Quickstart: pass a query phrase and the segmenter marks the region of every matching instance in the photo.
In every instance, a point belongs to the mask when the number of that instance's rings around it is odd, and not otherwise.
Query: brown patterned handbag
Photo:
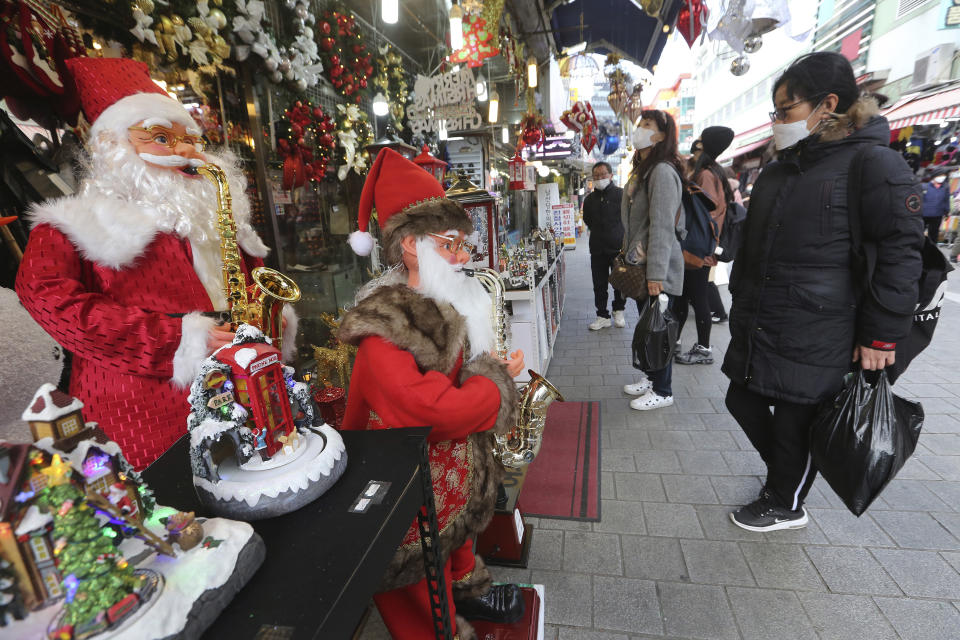
[[[614,258],[608,282],[624,296],[630,298],[646,298],[648,294],[645,264],[632,265],[627,262],[622,252]]]

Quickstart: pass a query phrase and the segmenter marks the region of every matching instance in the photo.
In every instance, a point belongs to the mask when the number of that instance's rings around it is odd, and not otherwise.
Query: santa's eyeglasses
[[[426,234],[438,240],[443,241],[437,243],[438,248],[448,251],[455,254],[462,250],[472,254],[476,246],[464,239],[433,233]]]
[[[167,147],[172,151],[175,151],[177,145],[182,142],[192,146],[198,152],[202,152],[204,148],[205,144],[202,138],[198,136],[189,134],[182,136],[177,136],[168,129],[158,125],[147,128],[135,126],[128,127],[128,131],[133,132],[138,132],[145,134],[146,140],[141,140],[141,142],[147,142]]]

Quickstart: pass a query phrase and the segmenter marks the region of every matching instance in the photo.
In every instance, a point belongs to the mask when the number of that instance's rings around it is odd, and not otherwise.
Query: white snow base
[[[95,636],[95,640],[148,640],[173,636],[182,632],[194,602],[207,590],[221,587],[232,576],[240,552],[254,534],[253,528],[245,522],[215,518],[203,521],[204,537],[209,536],[223,541],[215,548],[204,548],[200,544],[186,552],[174,545],[178,557],[173,558],[153,553],[134,566],[138,569],[149,569],[162,575],[161,590],[119,627]],[[62,608],[62,601],[38,611],[33,612],[24,619],[0,629],[1,637],[42,640],[50,623]],[[119,546],[126,559],[134,557],[146,548],[139,539],[126,539]],[[151,530],[161,536],[166,533],[162,527],[150,526]]]
[[[253,470],[237,466],[233,458],[226,459],[217,470],[221,480],[215,483],[194,475],[194,484],[222,501],[243,501],[250,507],[256,507],[262,497],[274,498],[287,491],[302,491],[325,476],[329,476],[335,465],[345,453],[345,446],[339,433],[330,426],[324,424],[316,428],[323,433],[323,437],[312,432],[300,435],[304,442],[297,450],[288,454],[279,454],[290,459],[288,464],[260,468]]]

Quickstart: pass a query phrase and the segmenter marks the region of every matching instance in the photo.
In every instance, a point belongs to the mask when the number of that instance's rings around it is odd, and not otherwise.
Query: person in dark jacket
[[[595,331],[612,325],[608,308],[608,279],[614,259],[620,251],[623,240],[623,230],[620,217],[622,189],[612,184],[612,168],[607,162],[597,162],[592,169],[594,187],[592,192],[586,196],[583,205],[583,218],[590,231],[589,246],[591,261],[591,266],[597,318],[588,328]],[[625,326],[624,312],[626,301],[620,291],[614,288],[613,313],[613,324],[620,329]]]
[[[875,99],[860,96],[849,61],[837,53],[817,52],[798,58],[774,84],[774,138],[780,157],[763,169],[753,188],[741,248],[733,265],[730,286],[733,302],[729,317],[731,340],[721,369],[731,379],[725,403],[767,465],[767,482],[756,501],[731,513],[733,523],[752,532],[804,527],[808,519],[802,504],[816,474],[809,453],[809,429],[819,402],[836,394],[855,361],[865,370],[879,370],[893,363],[896,343],[908,334],[918,296],[923,236],[919,188],[909,167],[888,145],[889,123],[879,115]],[[865,149],[859,203],[864,241],[876,245],[877,261],[868,294],[852,264],[847,199],[849,164],[860,149]]]
[[[932,173],[931,179],[923,185],[923,192],[922,215],[927,235],[935,244],[939,238],[940,226],[944,217],[950,213],[950,196],[949,187],[946,182],[948,170],[937,170]]]

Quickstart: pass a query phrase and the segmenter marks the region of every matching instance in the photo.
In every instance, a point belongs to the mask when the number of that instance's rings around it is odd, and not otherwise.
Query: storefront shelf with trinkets
[[[533,287],[517,289],[508,289],[505,293],[505,300],[511,302],[512,312],[508,317],[510,325],[510,350],[522,349],[528,367],[544,376],[552,359],[553,349],[563,310],[565,294],[565,260],[563,251],[559,251],[550,263],[545,273],[536,279]],[[529,382],[529,376],[525,372],[516,378],[517,382]]]

